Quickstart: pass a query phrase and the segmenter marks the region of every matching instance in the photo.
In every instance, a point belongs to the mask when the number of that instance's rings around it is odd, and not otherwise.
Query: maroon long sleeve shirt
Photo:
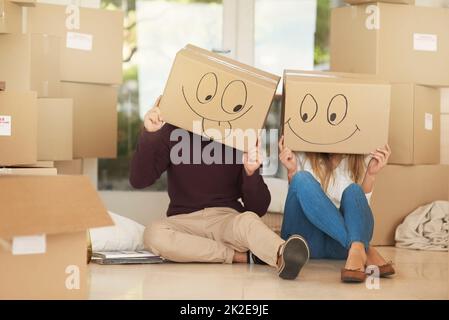
[[[174,164],[170,158],[170,152],[181,138],[175,141],[170,141],[170,135],[174,129],[182,130],[166,123],[160,130],[151,133],[143,130],[139,139],[136,150],[131,163],[130,178],[130,183],[133,187],[138,189],[150,186],[160,177],[163,172],[167,170],[168,186],[168,191],[170,202],[167,212],[167,216],[189,213],[209,207],[230,207],[240,212],[251,211],[261,216],[265,215],[271,200],[270,193],[258,170],[253,175],[248,176],[242,164],[237,164],[235,160],[242,157],[241,152],[221,144],[218,145],[222,150],[222,163],[205,164],[200,154],[195,156],[201,161],[192,163],[194,148],[193,137],[202,138],[189,132],[184,131],[190,138],[189,152],[190,163],[184,163]],[[226,164],[224,160],[226,152],[232,152],[234,157],[232,164]],[[206,141],[201,141],[201,151],[211,143],[216,144],[218,142]],[[178,155],[183,155],[181,150]]]

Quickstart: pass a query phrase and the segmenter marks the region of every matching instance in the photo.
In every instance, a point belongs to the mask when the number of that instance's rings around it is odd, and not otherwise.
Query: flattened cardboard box
[[[60,93],[59,45],[60,39],[54,36],[39,34],[27,35],[17,34],[0,35],[0,59],[1,81],[4,81],[7,90],[29,90],[37,92],[38,97],[59,97]]]
[[[336,71],[375,74],[381,79],[393,82],[407,82],[438,86],[449,86],[449,43],[449,8],[436,8],[380,3],[374,5],[347,6],[333,9],[331,15],[331,31],[330,46],[331,70]]]
[[[389,141],[392,152],[388,163],[397,164],[440,164],[440,99],[439,90],[435,88],[411,84],[392,84],[391,91],[391,105],[390,118]]]
[[[324,72],[306,72],[290,70],[286,70],[284,74],[284,96],[282,122],[286,146],[296,151],[360,154],[366,154],[387,143],[388,135],[390,100],[390,85],[374,80],[370,77]]]
[[[395,244],[394,236],[397,226],[413,211],[421,206],[437,200],[449,200],[449,166],[441,165],[419,165],[415,166],[387,165],[379,174],[376,181],[371,201],[371,206],[373,213],[375,222],[373,239],[371,243],[374,245],[388,245],[390,246]]]
[[[123,12],[118,11],[84,8],[73,6],[67,15],[66,12],[67,6],[43,4],[37,4],[32,8],[27,8],[27,21],[26,32],[31,33],[42,33],[55,35],[61,38],[60,48],[61,60],[60,59],[61,80],[66,81],[108,84],[120,84],[122,80],[123,18]],[[73,24],[73,29],[66,29],[66,21]],[[79,26],[74,22],[79,16]]]
[[[160,104],[163,120],[174,125],[203,136],[244,151],[254,142],[250,131],[246,136],[243,132],[249,128],[257,139],[257,130],[262,128],[272,102],[280,77],[251,67],[191,45],[188,45],[177,53]]]
[[[73,157],[73,99],[40,98],[38,102],[38,160],[56,161],[57,160],[71,160]]]
[[[112,225],[112,222],[98,195],[90,183],[89,178],[82,176],[0,176],[0,202],[4,208],[0,211],[0,238],[11,247],[0,246],[0,284],[0,299],[88,299],[87,261],[87,229]]]
[[[17,5],[7,0],[0,0],[0,34],[7,33],[12,33],[17,34],[21,32],[22,22],[22,15],[21,8]]]
[[[61,82],[62,97],[73,99],[73,158],[115,158],[117,154],[117,88],[112,86],[88,84]]]
[[[5,166],[33,164],[37,161],[37,102],[36,93],[27,91],[26,92],[6,91],[0,93],[0,166]]]

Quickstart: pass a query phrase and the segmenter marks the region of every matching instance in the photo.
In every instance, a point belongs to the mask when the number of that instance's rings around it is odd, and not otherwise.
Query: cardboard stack
[[[449,87],[449,32],[449,8],[415,7],[415,1],[401,0],[370,1],[366,0],[345,0],[352,5],[333,9],[331,16],[331,70],[337,72],[361,73],[391,83],[391,106],[388,142],[393,150],[388,167],[378,176],[372,199],[372,207],[376,222],[373,244],[380,245],[394,245],[394,231],[401,221],[417,207],[436,200],[448,200],[449,188],[449,166],[440,165],[440,155],[446,154],[448,146],[439,141],[445,139],[443,122],[447,120],[440,112],[440,87]]]
[[[0,191],[0,201],[2,205],[0,212],[0,283],[0,298],[87,298],[86,260],[86,228],[108,225],[112,222],[87,177],[67,175],[81,175],[83,171],[82,162],[84,158],[111,158],[116,156],[117,132],[117,92],[122,76],[123,12],[81,8],[73,5],[69,6],[38,4],[33,0],[0,0]]]

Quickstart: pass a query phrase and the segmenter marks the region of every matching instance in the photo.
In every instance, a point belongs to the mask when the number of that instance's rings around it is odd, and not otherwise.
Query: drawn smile
[[[195,114],[204,119],[217,122],[220,124],[222,122],[229,122],[234,121],[242,117],[252,109],[253,105],[252,105],[244,112],[240,114],[236,114],[236,117],[232,119],[215,119],[209,118],[203,115],[202,115],[195,110],[189,102],[187,98],[185,93],[184,86],[182,86],[182,93],[185,101],[187,105]],[[225,113],[230,114],[230,113],[225,110],[222,108]]]
[[[349,139],[359,131],[360,131],[360,129],[357,125],[356,123],[355,128],[355,129],[350,135],[343,139],[336,141],[328,143],[323,143],[313,142],[306,139],[300,136],[292,127],[290,123],[291,118],[289,118],[287,122],[285,122],[293,133],[295,135],[300,139],[310,144],[319,145],[331,145],[343,142]]]

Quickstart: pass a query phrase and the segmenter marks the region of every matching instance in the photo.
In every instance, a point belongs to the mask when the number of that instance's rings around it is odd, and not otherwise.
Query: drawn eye
[[[218,85],[218,81],[217,77],[215,73],[210,72],[203,75],[198,84],[196,95],[197,99],[200,103],[205,104],[209,102],[215,97],[217,90]]]
[[[314,97],[310,94],[306,94],[301,103],[300,110],[300,116],[303,122],[307,123],[312,121],[315,117],[317,113],[318,109],[318,105],[317,102]]]
[[[331,100],[328,107],[327,112],[327,119],[330,124],[334,126],[338,125],[346,118],[348,106],[348,102],[346,97],[342,94],[336,94]]]
[[[221,102],[222,108],[226,113],[230,114],[234,114],[239,112],[243,110],[246,104],[247,98],[247,89],[246,85],[243,81],[239,80],[234,80],[229,83],[224,90]]]

